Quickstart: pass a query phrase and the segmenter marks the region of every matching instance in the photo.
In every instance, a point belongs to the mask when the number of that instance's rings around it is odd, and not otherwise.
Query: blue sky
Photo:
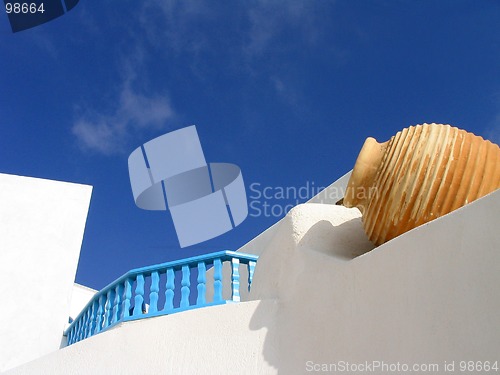
[[[88,184],[94,187],[76,281],[100,289],[129,269],[223,249],[237,249],[279,219],[283,215],[251,215],[235,230],[202,244],[180,249],[169,213],[139,210],[134,204],[127,169],[127,156],[138,146],[159,135],[195,123],[207,161],[236,163],[241,169],[249,195],[256,195],[249,187],[278,187],[326,186],[351,169],[361,146],[368,135],[384,142],[402,128],[425,122],[449,123],[500,143],[500,3],[496,1],[329,1],[325,0],[253,1],[96,1],[82,0],[72,11],[54,21],[13,35],[6,16],[0,18],[0,172]],[[269,200],[269,204],[278,208],[295,203],[293,196]]]

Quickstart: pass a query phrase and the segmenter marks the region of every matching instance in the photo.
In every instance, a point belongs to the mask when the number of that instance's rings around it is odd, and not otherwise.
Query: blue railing
[[[99,333],[121,322],[175,313],[189,309],[240,301],[240,264],[246,265],[248,272],[246,284],[249,291],[258,256],[230,251],[218,252],[190,258],[132,270],[122,276],[97,293],[93,297],[68,328],[65,333],[69,345]],[[213,286],[213,298],[207,302],[207,268],[213,265],[213,277],[209,279],[208,287]],[[231,279],[226,281],[223,277],[223,262],[230,262],[231,268]],[[231,293],[230,299],[225,299],[223,295],[224,284],[229,285],[229,280]]]

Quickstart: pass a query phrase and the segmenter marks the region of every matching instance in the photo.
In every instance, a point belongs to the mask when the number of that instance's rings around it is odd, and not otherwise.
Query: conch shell
[[[379,143],[373,138],[367,138],[357,159],[351,175],[343,202],[343,206],[359,208],[363,216],[363,226],[370,240],[377,246],[429,221],[435,219],[500,188],[500,150],[499,146],[476,135],[448,125],[434,124],[423,124],[403,129],[385,143]]]

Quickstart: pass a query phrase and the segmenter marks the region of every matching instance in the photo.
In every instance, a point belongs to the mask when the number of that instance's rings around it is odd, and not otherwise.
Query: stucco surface
[[[88,186],[40,179],[0,174],[0,285],[2,285],[2,307],[0,311],[0,372],[59,349],[63,330],[69,314],[71,296],[92,189]]]
[[[500,190],[409,232],[374,249],[363,231],[359,211],[340,206],[311,203],[297,206],[280,222],[262,250],[257,266],[249,302],[216,306],[161,317],[130,322],[12,370],[7,374],[132,374],[153,373],[176,374],[306,374],[342,363],[357,364],[409,365],[413,374],[428,373],[412,367],[435,365],[435,373],[445,373],[445,366],[453,363],[457,371],[460,361],[499,361],[500,345],[500,232]],[[405,373],[374,368],[369,373]]]
[[[349,254],[366,239],[359,220],[352,219],[336,225],[333,219],[345,216],[346,208],[338,206],[301,205],[292,210],[260,257],[250,298],[261,299],[272,298],[278,300],[277,319],[268,328],[263,356],[283,375],[309,373],[314,365],[333,364],[343,361],[357,364],[374,361],[415,365],[439,364],[440,373],[444,373],[444,364],[454,363],[458,371],[459,361],[500,361],[500,289],[500,194],[499,190],[452,213],[415,229],[369,252],[351,259],[338,253]],[[279,346],[278,355],[266,356],[267,340]],[[261,315],[258,309],[251,323],[251,329],[262,329]],[[370,373],[389,373],[381,370]]]
[[[276,305],[273,301],[253,301],[244,303],[214,306],[175,314],[125,323],[110,330],[82,341],[6,373],[10,375],[68,374],[75,375],[102,374],[131,375],[154,374],[204,375],[239,374],[245,375],[266,374],[275,374],[276,370],[262,356],[262,345],[268,329],[249,330],[250,321],[258,308],[266,321],[273,318]],[[268,356],[272,357],[273,344],[266,340]]]
[[[343,197],[347,188],[347,184],[352,172],[348,172],[319,193],[310,199],[307,203],[317,203],[333,205]],[[237,250],[238,251],[251,254],[260,255],[274,237],[282,222],[287,218],[283,218]]]

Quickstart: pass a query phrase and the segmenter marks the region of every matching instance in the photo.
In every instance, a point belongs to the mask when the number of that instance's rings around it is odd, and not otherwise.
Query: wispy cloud
[[[300,36],[301,41],[314,42],[319,33],[323,7],[318,2],[307,0],[258,0],[246,2],[244,6],[234,6],[229,3],[217,4],[200,1],[186,0],[179,2],[171,2],[163,0],[154,0],[144,3],[140,15],[140,23],[148,34],[150,42],[173,51],[186,51],[196,55],[203,51],[222,45],[229,48],[243,59],[257,57],[274,48],[278,38],[285,30],[296,30],[295,35]],[[224,28],[224,38],[209,39],[200,24],[211,29]],[[327,6],[332,6],[330,1]]]
[[[167,97],[162,96],[146,95],[133,90],[129,84],[125,83],[118,95],[117,106],[109,113],[101,113],[88,109],[76,119],[71,130],[83,148],[93,150],[106,155],[122,151],[127,142],[132,135],[144,129],[160,129],[164,127],[167,120],[171,119],[176,115]]]
[[[186,0],[176,2],[161,0],[152,0],[144,3],[138,13],[139,22],[145,33],[150,43],[155,46],[164,48],[168,52],[180,53],[181,51],[185,51],[196,54],[201,51],[209,48],[209,41],[207,35],[195,26],[207,22],[214,21],[216,13],[212,5],[207,2],[202,1]]]
[[[123,150],[131,136],[148,129],[160,129],[177,115],[167,96],[151,94],[148,85],[148,62],[160,59],[165,61],[182,60],[183,68],[187,67],[194,76],[201,80],[206,80],[219,73],[212,66],[215,54],[229,63],[229,67],[238,71],[245,70],[250,74],[256,74],[252,68],[254,63],[268,52],[288,47],[282,43],[290,33],[305,43],[313,43],[324,21],[321,6],[309,0],[257,0],[246,3],[246,7],[236,6],[229,3],[217,4],[192,0],[185,0],[178,2],[163,0],[151,0],[142,4],[133,15],[134,19],[127,23],[128,44],[120,50],[121,58],[113,65],[122,74],[118,84],[103,95],[109,97],[114,91],[114,104],[107,110],[96,110],[88,106],[78,112],[72,127],[72,132],[82,147],[104,154],[112,154]],[[267,78],[280,98],[292,106],[300,101],[299,89],[294,88],[297,84],[283,72],[270,71],[262,74],[268,74]],[[295,42],[291,39],[289,47],[296,48]],[[90,29],[95,24],[89,21]],[[207,34],[207,28],[214,32]]]
[[[485,134],[485,138],[499,145],[500,145],[500,113],[496,114],[496,118],[492,121],[490,126],[486,129]]]
[[[315,26],[321,13],[317,2],[304,0],[261,0],[253,3],[253,6],[248,9],[248,15],[250,26],[248,37],[248,41],[244,47],[246,53],[250,56],[262,54],[272,46],[275,38],[286,29],[293,29],[300,32],[295,34],[309,42],[313,42],[317,36],[318,28]]]
[[[151,58],[152,53],[140,37],[130,37],[130,43],[120,50],[119,55],[114,64],[115,70],[119,76],[117,84],[109,87],[109,91],[103,93],[103,97],[112,98],[106,101],[108,109],[97,109],[89,105],[77,105],[76,115],[71,130],[82,149],[94,151],[101,154],[108,155],[127,151],[134,136],[144,137],[144,133],[150,130],[166,129],[170,120],[176,118],[176,113],[167,94],[160,94],[151,90],[150,79],[147,73],[146,62]],[[90,21],[90,26],[94,24]]]
[[[483,138],[487,139],[499,145],[500,145],[500,91],[497,91],[492,94],[491,98],[493,103],[495,107],[496,113],[492,116],[490,121],[487,121],[486,125],[482,134]]]

